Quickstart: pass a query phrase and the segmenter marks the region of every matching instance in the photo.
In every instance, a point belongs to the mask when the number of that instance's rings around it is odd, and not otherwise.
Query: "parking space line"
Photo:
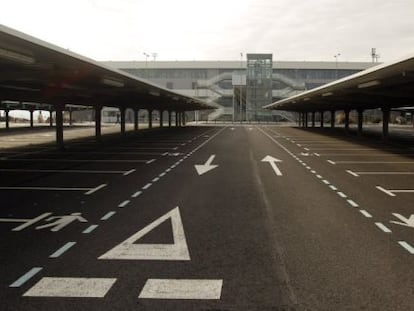
[[[360,206],[357,204],[357,203],[350,199],[347,200],[347,201],[351,206],[356,208]]]
[[[8,286],[14,288],[22,286],[25,283],[35,275],[40,272],[43,268],[41,267],[34,267],[11,284]]]
[[[146,160],[146,164],[149,164],[154,162],[155,161],[157,160],[155,159],[151,159],[147,161]]]
[[[48,257],[51,258],[57,258],[59,257],[67,251],[77,243],[75,242],[67,242],[66,244],[57,250],[52,254]]]
[[[94,193],[107,186],[107,184],[102,184],[98,186],[92,189],[91,189],[85,193],[85,195],[89,195]]]
[[[131,174],[136,171],[136,169],[132,169],[128,171],[127,170],[124,174],[123,172],[123,176],[127,176]]]
[[[380,222],[376,222],[375,225],[381,230],[386,233],[392,233],[392,231],[387,227],[381,223]]]
[[[414,164],[414,161],[334,161],[328,160],[326,161],[332,164]]]
[[[0,187],[0,190],[27,190],[46,191],[80,191],[91,190],[91,188],[86,188],[67,187],[23,187],[25,186],[19,187],[18,186],[14,187],[10,186],[10,187],[5,186],[3,187],[4,186]],[[94,188],[92,188],[92,189],[96,189]]]
[[[337,193],[340,197],[344,198],[348,197],[342,192],[337,192]]]
[[[378,172],[370,171],[369,173],[368,171],[354,172],[349,170],[348,172],[352,175],[356,176],[357,177],[360,175],[414,175],[414,172],[404,172],[398,171]]]
[[[360,176],[356,173],[350,170],[346,170],[346,172],[355,177],[359,177]]]
[[[133,173],[130,171],[117,171],[95,170],[67,170],[61,169],[63,170],[55,169],[0,169],[0,173],[1,172],[21,173],[19,172],[28,173],[66,173],[87,174],[122,174]]]
[[[41,159],[37,158],[17,159],[1,159],[0,157],[0,161],[7,162],[60,162],[71,163],[69,162],[78,163],[145,163],[149,161],[147,160],[124,160],[118,159],[120,160],[114,159],[97,159],[99,160],[93,159],[63,159],[47,158]]]
[[[399,241],[398,243],[411,254],[414,254],[414,249],[411,245],[404,241]]]

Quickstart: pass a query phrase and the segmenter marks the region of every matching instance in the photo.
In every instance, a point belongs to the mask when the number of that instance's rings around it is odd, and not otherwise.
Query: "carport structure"
[[[55,111],[56,117],[56,142],[59,147],[64,147],[63,134],[63,111],[90,108],[95,109],[95,132],[97,141],[101,139],[101,111],[104,106],[120,108],[120,117],[121,133],[125,135],[125,111],[129,108],[134,111],[134,128],[138,131],[138,113],[140,109],[147,109],[149,126],[152,127],[152,111],[159,111],[160,119],[160,126],[163,126],[163,112],[168,111],[168,126],[172,126],[172,114],[175,113],[176,126],[185,125],[185,111],[191,111],[215,108],[203,102],[192,97],[182,95],[153,84],[122,71],[107,67],[95,61],[4,26],[0,24],[0,109],[5,110],[6,122],[6,128],[8,124],[8,114],[11,109],[22,109],[32,111],[39,109],[44,110]]]
[[[385,140],[388,138],[390,114],[391,109],[403,107],[412,107],[414,102],[414,55],[392,63],[379,65],[355,74],[322,86],[282,100],[278,101],[264,107],[270,109],[290,111],[297,112],[299,116],[299,124],[304,127],[308,127],[308,122],[309,112],[311,115],[311,123],[314,128],[315,124],[315,114],[319,112],[320,116],[321,127],[324,127],[324,114],[329,111],[331,115],[330,117],[331,127],[335,127],[335,115],[337,111],[343,111],[345,115],[345,130],[349,131],[349,114],[351,110],[356,110],[358,114],[358,134],[362,133],[364,110],[381,108],[383,117],[383,126],[382,133]]]

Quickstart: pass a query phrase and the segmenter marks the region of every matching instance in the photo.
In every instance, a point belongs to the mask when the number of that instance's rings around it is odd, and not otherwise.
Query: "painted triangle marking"
[[[182,222],[178,206],[169,212],[157,219],[110,250],[97,259],[126,260],[181,260],[185,261],[190,260],[189,250],[188,249]],[[168,219],[171,219],[174,244],[139,244],[134,243],[157,227]]]

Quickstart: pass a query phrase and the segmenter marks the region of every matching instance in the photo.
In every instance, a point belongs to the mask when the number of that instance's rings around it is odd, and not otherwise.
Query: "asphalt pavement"
[[[385,144],[377,140],[352,136],[327,129],[303,129],[262,124],[248,125],[227,124],[145,130],[122,139],[112,139],[100,144],[81,140],[69,144],[65,150],[56,150],[52,144],[0,151],[0,267],[0,310],[311,310],[413,310],[414,273],[411,268],[414,257],[414,217],[412,213],[414,192],[414,148],[408,143]]]

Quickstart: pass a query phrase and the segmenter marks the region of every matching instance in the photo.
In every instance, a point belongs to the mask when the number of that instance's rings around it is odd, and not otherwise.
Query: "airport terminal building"
[[[277,121],[283,119],[292,119],[292,114],[285,112],[264,110],[262,107],[275,101],[289,97],[366,69],[378,64],[370,62],[318,62],[296,61],[273,61],[273,54],[247,54],[247,60],[233,61],[110,61],[104,62],[104,64],[122,70],[179,93],[201,99],[217,107],[215,111],[206,111],[201,114],[188,114],[188,119],[236,121]],[[106,111],[106,115],[110,116],[112,111]]]

